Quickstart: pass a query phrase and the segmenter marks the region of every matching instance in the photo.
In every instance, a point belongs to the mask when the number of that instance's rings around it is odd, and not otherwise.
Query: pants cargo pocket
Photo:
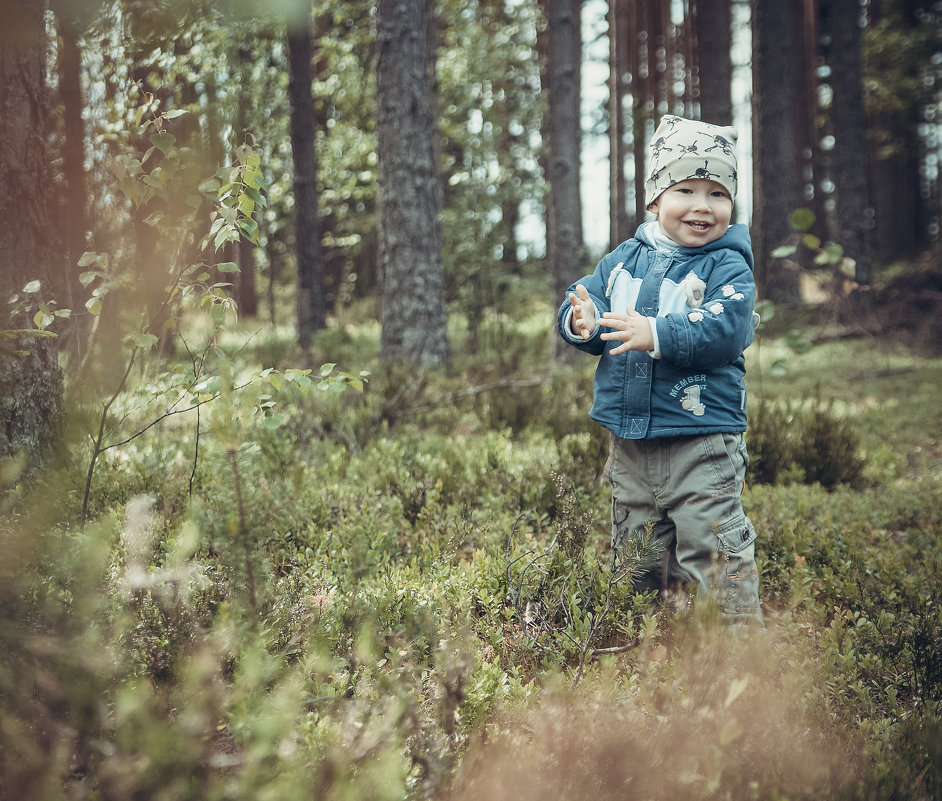
[[[739,515],[722,524],[717,531],[719,562],[716,579],[716,590],[724,613],[735,618],[761,620],[761,611],[758,593],[758,573],[755,562],[755,546],[756,532],[752,523],[745,515]]]

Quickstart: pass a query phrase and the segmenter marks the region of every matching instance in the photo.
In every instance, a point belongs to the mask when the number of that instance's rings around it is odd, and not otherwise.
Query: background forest
[[[377,0],[228,0],[1,0],[0,5],[0,492],[0,801],[26,799],[889,799],[942,797],[942,560],[942,443],[936,393],[942,384],[939,154],[942,3],[907,0],[587,0]],[[746,635],[723,627],[708,599],[678,616],[630,588],[631,561],[616,566],[608,542],[607,438],[587,417],[594,365],[557,352],[553,315],[565,287],[640,223],[645,145],[665,112],[737,125],[741,190],[735,214],[752,229],[763,322],[748,355],[752,461],[744,504],[755,525],[766,629]]]

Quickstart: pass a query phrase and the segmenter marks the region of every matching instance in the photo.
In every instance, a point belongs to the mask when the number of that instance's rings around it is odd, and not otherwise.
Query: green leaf
[[[240,229],[250,241],[257,244],[257,237],[259,226],[253,219],[247,217],[243,217],[238,220],[237,224]]]
[[[221,182],[216,178],[210,178],[203,181],[198,188],[201,193],[215,196],[221,186]]]
[[[165,119],[174,119],[188,113],[188,111],[184,109],[172,109],[163,113],[162,116]]]
[[[22,291],[29,294],[36,293],[40,291],[41,287],[41,282],[37,280],[34,280],[29,282],[23,287]]]
[[[223,262],[216,265],[217,271],[224,273],[236,273],[241,271],[239,265],[233,262]]]
[[[237,238],[237,236],[234,236],[231,229],[228,225],[220,228],[214,239],[214,248],[217,252],[222,245]]]
[[[797,248],[791,245],[776,247],[771,253],[772,258],[787,258],[791,256],[796,252]]]
[[[798,231],[807,231],[815,223],[816,219],[814,212],[810,209],[802,207],[797,209],[791,214],[789,222],[792,229]]]
[[[793,329],[786,336],[785,342],[790,349],[797,354],[801,355],[807,353],[812,349],[813,345],[800,331]]]
[[[256,204],[263,207],[267,205],[264,195],[256,189],[248,185],[244,187],[244,193]]]
[[[775,318],[775,304],[770,300],[763,299],[756,301],[755,309],[756,313],[762,318],[762,322],[766,323]]]
[[[320,367],[319,375],[323,378],[329,376],[336,366],[336,363],[325,363]]]
[[[844,251],[842,246],[832,242],[828,242],[824,247],[822,251],[815,259],[815,264],[820,265],[838,265],[843,258]]]
[[[266,429],[273,431],[276,430],[284,425],[286,421],[286,417],[280,413],[273,413],[265,416],[263,423]]]
[[[82,267],[86,267],[98,263],[101,257],[101,254],[89,251],[84,253],[77,262],[77,266]]]
[[[169,153],[176,141],[176,137],[168,132],[165,131],[161,132],[157,132],[151,135],[150,140],[151,143],[165,154]]]
[[[158,339],[155,335],[146,333],[136,333],[127,335],[125,339],[128,343],[144,350],[150,350],[157,344]]]

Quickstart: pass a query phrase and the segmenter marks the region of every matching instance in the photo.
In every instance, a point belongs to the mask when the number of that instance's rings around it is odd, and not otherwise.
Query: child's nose
[[[710,198],[706,195],[697,193],[694,198],[694,206],[697,211],[708,211],[711,207]]]

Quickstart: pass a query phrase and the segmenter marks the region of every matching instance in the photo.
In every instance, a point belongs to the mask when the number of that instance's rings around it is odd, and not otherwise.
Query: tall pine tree
[[[388,358],[424,367],[441,366],[449,355],[439,214],[440,198],[435,157],[434,88],[430,41],[431,3],[426,0],[378,0],[376,11],[378,50],[377,73],[377,135],[379,238],[379,266],[381,274],[381,351]]]

